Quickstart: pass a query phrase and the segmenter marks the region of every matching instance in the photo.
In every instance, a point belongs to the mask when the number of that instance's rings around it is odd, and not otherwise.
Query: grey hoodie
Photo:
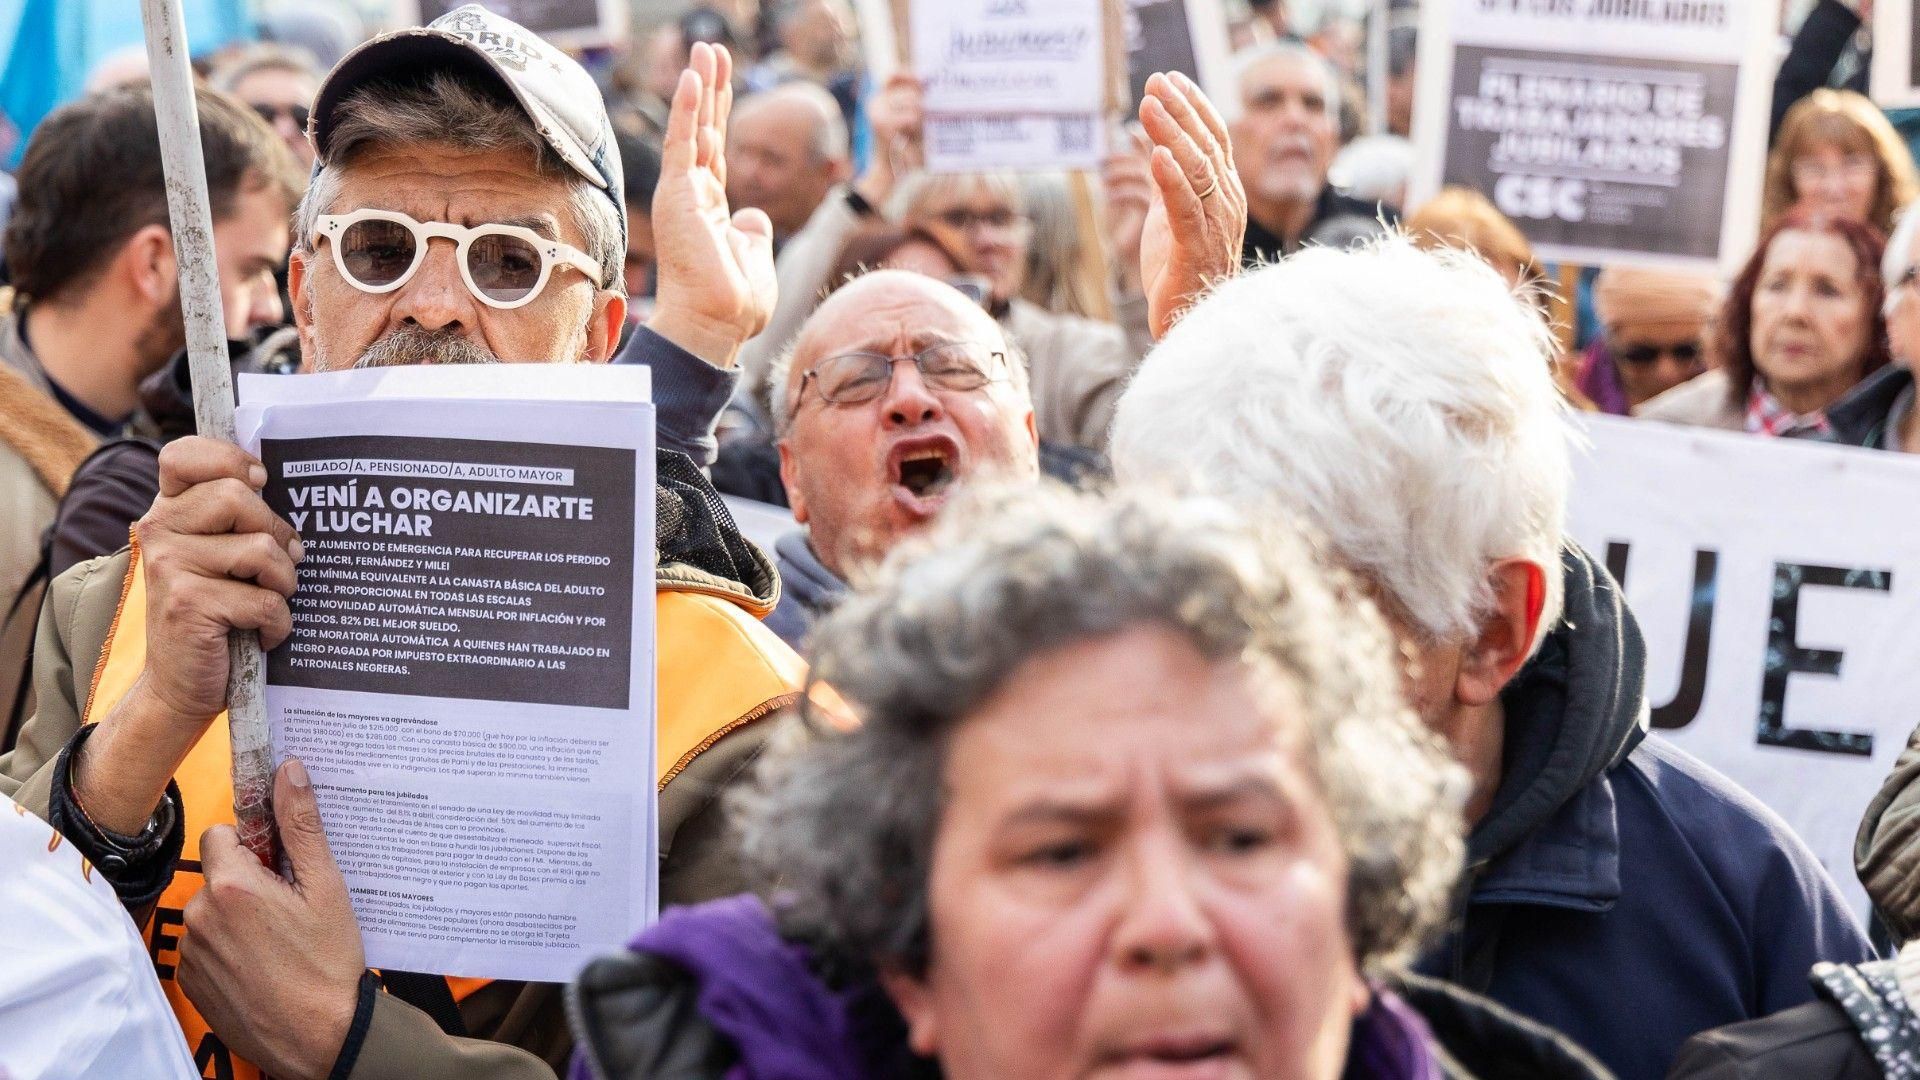
[[[804,640],[814,621],[836,602],[847,589],[847,583],[823,565],[811,547],[806,529],[800,529],[782,535],[775,543],[776,566],[781,580],[781,595],[775,610],[765,618],[764,624],[799,652],[803,650]]]

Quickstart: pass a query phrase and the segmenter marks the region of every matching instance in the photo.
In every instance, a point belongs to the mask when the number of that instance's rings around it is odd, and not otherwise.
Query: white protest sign
[[[1756,235],[1774,66],[1773,11],[1763,0],[1430,0],[1422,9],[1414,135],[1417,151],[1410,204],[1416,207],[1446,185],[1466,186],[1486,195],[1521,228],[1543,260],[1562,262],[1644,264],[1729,271],[1748,255]]]
[[[1103,0],[915,0],[911,8],[909,35],[913,70],[923,80],[927,169],[936,172],[968,172],[995,169],[1094,169],[1105,155],[1106,17]]]
[[[305,547],[289,640],[269,654],[267,703],[275,761],[298,755],[310,772],[331,845],[350,892],[370,966],[462,976],[549,982],[569,981],[594,954],[620,945],[650,920],[658,902],[653,596],[653,415],[644,374],[589,366],[501,365],[484,369],[377,369],[286,378],[242,377],[237,422],[269,472],[266,502],[300,532]]]
[[[1872,28],[1873,45],[1868,86],[1874,101],[1885,108],[1920,107],[1920,49],[1914,35],[1920,24],[1914,17],[1912,0],[1880,0],[1873,5]]]
[[[1920,487],[1920,457],[1597,416],[1589,421],[1592,453],[1577,458],[1570,521],[1571,533],[1618,576],[1648,643],[1647,692],[1656,731],[1736,781],[1782,816],[1803,837],[1862,914],[1867,903],[1852,868],[1852,847],[1861,816],[1920,719],[1920,522],[1909,510]]]

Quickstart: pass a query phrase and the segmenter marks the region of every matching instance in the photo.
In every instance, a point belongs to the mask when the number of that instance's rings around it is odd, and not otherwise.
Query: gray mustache
[[[500,359],[484,347],[452,331],[430,331],[415,327],[403,327],[395,330],[369,347],[353,365],[357,369],[397,366],[465,364],[498,364]]]

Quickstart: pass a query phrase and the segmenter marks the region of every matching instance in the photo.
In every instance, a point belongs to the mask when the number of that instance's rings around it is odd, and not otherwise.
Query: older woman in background
[[[1586,352],[1579,375],[1579,386],[1602,412],[1626,416],[1653,398],[1701,374],[1706,368],[1706,334],[1721,301],[1721,285],[1711,275],[1626,267],[1608,267],[1594,282],[1594,305],[1604,333]]]
[[[1768,232],[1733,284],[1713,335],[1714,369],[1648,402],[1638,414],[1651,419],[1769,435],[1831,440],[1835,433],[1825,411],[1868,375],[1887,365],[1889,353],[1881,306],[1884,292],[1879,272],[1884,242],[1872,227],[1854,219],[1800,210],[1789,214]]]
[[[1818,89],[1793,106],[1783,120],[1768,160],[1762,204],[1762,231],[1769,231],[1791,210],[1800,208],[1865,222],[1885,235],[1891,230],[1895,213],[1920,194],[1915,165],[1908,148],[1882,112],[1870,100],[1850,90]]]
[[[1254,529],[1219,503],[1136,494],[1105,498],[1007,492],[944,520],[937,535],[890,563],[819,626],[814,667],[861,722],[778,761],[764,799],[750,815],[749,846],[777,892],[776,915],[750,897],[669,913],[624,956],[595,963],[573,991],[593,1076],[637,1077],[667,1061],[720,1063],[685,1075],[779,1075],[795,1077],[1076,1077],[1094,1074],[1438,1080],[1442,1064],[1426,1024],[1383,982],[1438,927],[1461,856],[1461,774],[1401,701],[1392,642],[1379,616],[1283,531]],[[1531,1027],[1533,1054],[1516,1076],[1591,1076],[1581,1056]]]

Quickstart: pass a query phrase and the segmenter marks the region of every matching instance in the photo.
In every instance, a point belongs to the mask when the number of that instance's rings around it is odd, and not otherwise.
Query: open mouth
[[[904,495],[916,500],[939,500],[960,476],[960,446],[946,436],[924,436],[901,441],[893,449],[893,479]]]
[[[956,476],[950,455],[942,448],[930,447],[925,449],[911,451],[900,460],[898,467],[898,483],[917,498],[932,498],[944,493]]]

